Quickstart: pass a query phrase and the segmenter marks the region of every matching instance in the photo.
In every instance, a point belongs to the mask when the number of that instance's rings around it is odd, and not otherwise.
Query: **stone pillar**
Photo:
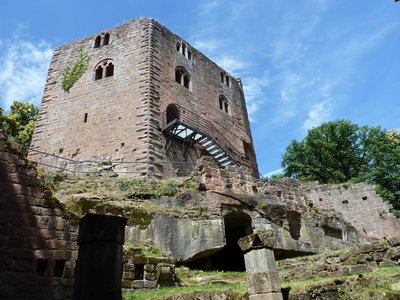
[[[88,214],[80,220],[78,239],[79,250],[75,276],[74,300],[122,300],[121,291],[122,261],[125,225],[128,219],[119,217],[92,214]]]
[[[239,239],[238,243],[244,253],[245,263],[247,278],[249,297],[250,300],[283,300],[282,296],[279,275],[276,268],[274,253],[272,249],[275,240],[273,231],[261,231]]]

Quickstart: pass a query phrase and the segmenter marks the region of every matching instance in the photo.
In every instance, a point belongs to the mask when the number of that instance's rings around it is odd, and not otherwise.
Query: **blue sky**
[[[292,139],[303,139],[309,129],[326,121],[346,119],[361,125],[381,126],[388,129],[399,128],[400,108],[400,4],[390,0],[238,0],[234,1],[218,0],[181,1],[143,0],[86,1],[22,0],[0,0],[0,103],[5,110],[13,100],[28,101],[39,105],[50,59],[54,47],[118,25],[136,17],[152,17],[179,35],[235,76],[242,78],[252,126],[252,131],[261,174],[266,174],[279,169],[282,155]]]

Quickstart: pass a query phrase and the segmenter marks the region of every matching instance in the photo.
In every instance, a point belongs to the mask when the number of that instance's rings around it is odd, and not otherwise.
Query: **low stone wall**
[[[173,286],[177,281],[175,271],[175,265],[173,260],[167,258],[157,257],[146,257],[141,255],[137,255],[131,251],[125,251],[124,253],[122,285],[122,288],[128,290],[153,289],[158,287]]]
[[[233,193],[245,195],[256,195],[262,185],[262,181],[254,177],[252,171],[244,167],[221,167],[210,157],[204,156],[197,161],[196,170],[192,173],[195,180],[199,181],[204,187],[204,189],[210,190],[218,192]]]
[[[53,198],[51,192],[45,186],[42,180],[38,178],[36,169],[17,151],[12,149],[8,143],[5,135],[0,131],[0,270],[0,298],[12,300],[17,299],[47,299],[52,300],[61,299],[65,300],[72,299],[74,270],[77,253],[76,241],[77,237],[77,220],[72,220],[57,200]]]
[[[400,220],[390,213],[391,205],[380,197],[376,192],[373,186],[362,183],[348,185],[350,184],[322,185],[317,182],[303,183],[302,186],[307,196],[308,200],[312,203],[314,207],[322,209],[332,209],[342,213],[344,219],[349,222],[361,233],[367,236],[381,238],[393,236],[397,236],[400,231]]]
[[[282,260],[277,262],[280,278],[283,280],[304,279],[319,276],[334,276],[368,272],[379,266],[394,266],[400,264],[400,237],[383,240],[379,240],[369,243],[354,246],[337,251],[326,253],[295,259],[290,259]]]

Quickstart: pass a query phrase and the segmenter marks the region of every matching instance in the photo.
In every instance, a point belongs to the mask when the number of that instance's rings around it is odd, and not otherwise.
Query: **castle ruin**
[[[105,168],[127,176],[159,177],[186,176],[193,170],[196,160],[204,155],[211,156],[222,166],[246,166],[258,177],[258,170],[241,81],[228,73],[182,39],[154,20],[139,18],[122,25],[64,45],[55,49],[49,70],[40,112],[30,150],[30,158],[46,167],[53,167],[76,171],[85,171],[84,163],[99,162],[106,164]],[[63,80],[67,71],[74,68],[83,54],[88,58],[86,72],[68,89],[63,88]]]

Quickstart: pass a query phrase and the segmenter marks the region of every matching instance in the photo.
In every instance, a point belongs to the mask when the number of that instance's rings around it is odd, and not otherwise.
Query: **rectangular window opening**
[[[368,199],[368,197],[366,196],[364,196],[363,195],[362,200],[364,200],[364,201]]]
[[[56,260],[55,263],[54,276],[59,278],[63,277],[64,268],[65,266],[66,260]]]
[[[348,204],[350,202],[347,200],[343,200],[342,203],[344,204]]]
[[[45,276],[47,268],[48,263],[48,259],[39,259],[37,260],[36,273],[40,276]]]
[[[333,228],[329,226],[324,225],[323,227],[322,225],[325,235],[327,236],[338,239],[343,239],[343,237],[342,230],[334,228]]]
[[[144,264],[134,264],[134,280],[143,280],[144,276]]]

